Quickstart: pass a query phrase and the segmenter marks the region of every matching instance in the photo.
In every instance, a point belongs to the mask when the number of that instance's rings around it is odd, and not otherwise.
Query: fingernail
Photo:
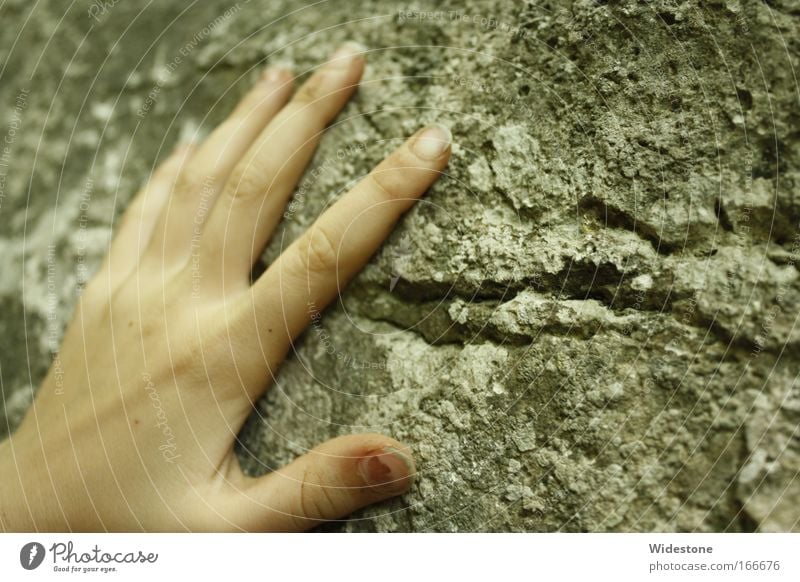
[[[326,66],[335,69],[344,69],[348,68],[356,58],[360,58],[366,50],[366,47],[357,42],[349,41],[339,47],[328,62]]]
[[[435,124],[426,128],[416,138],[413,145],[413,150],[420,158],[428,160],[433,160],[441,156],[447,150],[451,143],[452,139],[452,135],[449,129],[439,124]]]
[[[413,463],[406,453],[392,447],[386,447],[365,457],[359,461],[358,468],[359,473],[367,484],[374,487],[378,486],[388,488],[399,492],[407,490],[411,485],[413,478]]]
[[[280,67],[273,66],[266,69],[262,74],[261,79],[266,82],[272,83],[276,83],[283,80],[286,75],[286,70]]]

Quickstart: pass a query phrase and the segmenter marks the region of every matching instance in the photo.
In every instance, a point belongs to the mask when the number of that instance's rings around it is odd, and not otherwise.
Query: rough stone
[[[267,63],[283,62],[305,76],[342,41],[355,38],[369,47],[369,67],[358,95],[330,130],[264,258],[268,263],[348,186],[421,124],[439,120],[452,128],[456,144],[449,169],[340,299],[303,337],[242,432],[239,454],[246,469],[255,474],[273,469],[330,436],[365,430],[383,431],[413,446],[421,473],[411,493],[322,529],[353,531],[783,531],[800,529],[800,351],[800,128],[798,7],[793,1],[464,1],[406,5],[345,0],[312,6],[286,0],[194,4],[189,11],[179,3],[77,2],[5,2],[0,42],[9,56],[2,71],[4,152],[0,188],[0,304],[3,313],[0,356],[3,408],[11,429],[18,423],[48,365],[80,288],[104,254],[112,223],[154,165],[176,141],[213,128]]]

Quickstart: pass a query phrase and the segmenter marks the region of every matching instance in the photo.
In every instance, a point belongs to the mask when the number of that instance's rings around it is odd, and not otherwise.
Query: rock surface
[[[0,44],[9,55],[2,68],[3,146],[0,162],[0,274],[2,407],[12,429],[18,423],[50,361],[81,286],[100,260],[114,219],[155,164],[176,141],[214,126],[268,62],[284,62],[307,74],[341,41],[354,38],[369,47],[369,67],[361,90],[326,137],[265,260],[270,261],[352,182],[422,123],[439,120],[452,128],[457,145],[448,171],[332,309],[307,332],[241,434],[240,456],[248,472],[266,472],[330,436],[364,430],[385,431],[415,448],[421,474],[410,494],[324,528],[351,531],[800,531],[800,272],[800,11],[795,1],[470,1],[410,4],[339,0],[311,5],[285,0],[143,5],[115,0],[65,3],[4,2]]]

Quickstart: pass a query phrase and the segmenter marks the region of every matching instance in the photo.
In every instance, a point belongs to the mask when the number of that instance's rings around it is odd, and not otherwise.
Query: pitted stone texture
[[[783,531],[800,529],[800,451],[798,401],[800,274],[800,141],[798,12],[790,1],[504,2],[475,0],[411,5],[343,0],[308,8],[289,1],[253,0],[225,7],[154,5],[145,10],[126,2],[115,3],[95,21],[85,0],[65,15],[57,2],[40,3],[24,28],[30,2],[7,1],[0,38],[7,48],[20,36],[3,73],[2,98],[12,107],[22,89],[30,89],[11,148],[12,165],[3,188],[0,241],[3,405],[12,427],[18,422],[56,347],[80,285],[102,257],[113,218],[173,142],[216,124],[267,63],[284,63],[307,75],[342,41],[355,38],[369,47],[367,74],[357,96],[329,132],[264,258],[269,262],[351,184],[422,123],[440,121],[452,127],[456,145],[447,171],[342,297],[300,341],[242,433],[239,455],[252,474],[272,470],[328,437],[359,431],[380,430],[412,445],[421,471],[411,493],[324,528],[351,531]]]

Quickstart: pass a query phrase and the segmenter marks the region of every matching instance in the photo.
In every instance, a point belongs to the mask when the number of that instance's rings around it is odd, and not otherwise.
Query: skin
[[[279,470],[257,478],[244,475],[233,452],[234,441],[257,399],[265,392],[296,337],[366,263],[402,216],[440,175],[450,156],[450,133],[439,125],[420,130],[331,207],[253,283],[249,275],[276,225],[323,132],[353,94],[364,71],[363,49],[348,43],[295,92],[289,71],[270,68],[228,117],[201,145],[179,147],[157,170],[126,211],[104,263],[81,296],[57,358],[19,429],[0,445],[0,529],[6,531],[303,531],[409,489],[416,469],[409,448],[380,434],[358,434],[331,439]]]

